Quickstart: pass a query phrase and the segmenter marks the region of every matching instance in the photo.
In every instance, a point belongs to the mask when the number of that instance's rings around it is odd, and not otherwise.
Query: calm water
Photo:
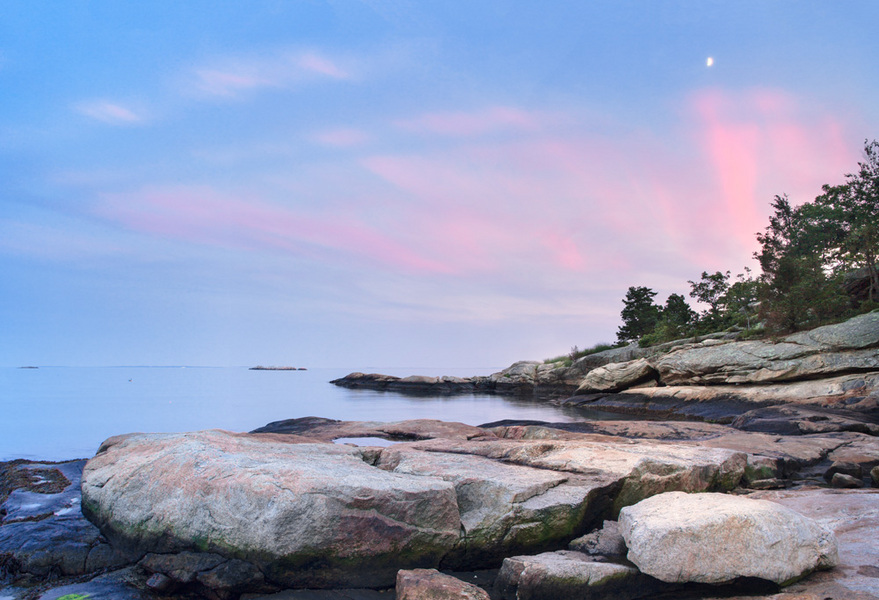
[[[246,432],[276,420],[308,416],[353,420],[393,421],[417,418],[434,418],[476,425],[502,419],[532,419],[550,421],[571,421],[584,419],[585,412],[555,407],[542,402],[481,395],[410,397],[394,393],[343,389],[327,382],[348,373],[352,369],[314,369],[306,371],[251,371],[245,368],[157,367],[126,367],[94,368],[42,367],[38,369],[0,368],[0,460],[19,458],[57,460],[92,456],[102,441],[113,435],[131,432],[171,432],[218,428]],[[485,375],[500,369],[477,370],[381,369],[385,373],[397,375]]]

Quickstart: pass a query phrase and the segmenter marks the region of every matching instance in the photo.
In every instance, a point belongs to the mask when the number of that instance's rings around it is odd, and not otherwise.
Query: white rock
[[[834,533],[816,522],[780,505],[770,502],[714,493],[692,494],[669,492],[651,497],[621,511],[619,522],[621,532],[629,549],[628,558],[643,572],[666,582],[725,583],[740,577],[756,577],[785,586],[817,569],[829,568],[838,564],[838,547]]]

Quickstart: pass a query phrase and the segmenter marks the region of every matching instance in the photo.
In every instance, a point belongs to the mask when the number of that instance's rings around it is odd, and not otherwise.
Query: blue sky
[[[802,203],[855,168],[865,141],[879,132],[879,68],[875,35],[879,6],[874,1],[818,2],[575,2],[348,0],[216,2],[38,2],[8,0],[0,4],[0,323],[0,365],[238,365],[500,367],[519,359],[540,359],[615,338],[622,298],[630,285],[650,285],[663,299],[706,271],[756,267],[751,258],[775,193]]]

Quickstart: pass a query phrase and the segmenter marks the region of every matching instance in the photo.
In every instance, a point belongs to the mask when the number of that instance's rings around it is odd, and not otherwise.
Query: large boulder
[[[655,381],[657,373],[647,359],[643,358],[623,363],[612,363],[592,370],[584,378],[575,393],[579,394],[600,391],[616,391],[624,389],[651,381]]]
[[[619,521],[620,529],[629,550],[628,557],[641,571],[666,582],[674,583],[695,582],[716,584],[731,582],[741,578],[757,578],[787,585],[818,569],[831,568],[839,563],[837,541],[832,531],[819,523],[775,503],[721,494],[691,494],[672,492],[652,497],[622,510]]]
[[[271,582],[298,587],[378,586],[391,584],[400,566],[434,567],[459,538],[460,516],[453,486],[437,477],[400,475],[368,464],[359,449],[345,445],[285,443],[283,436],[235,434],[218,430],[183,434],[135,434],[108,439],[85,468],[82,485],[82,511],[117,545],[144,553],[206,552],[247,561],[257,566]]]

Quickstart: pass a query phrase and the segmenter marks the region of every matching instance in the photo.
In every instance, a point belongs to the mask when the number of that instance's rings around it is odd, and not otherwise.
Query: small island
[[[257,366],[249,368],[249,370],[255,370],[278,371],[303,371],[308,370],[303,367],[281,366],[267,366],[257,365]]]

